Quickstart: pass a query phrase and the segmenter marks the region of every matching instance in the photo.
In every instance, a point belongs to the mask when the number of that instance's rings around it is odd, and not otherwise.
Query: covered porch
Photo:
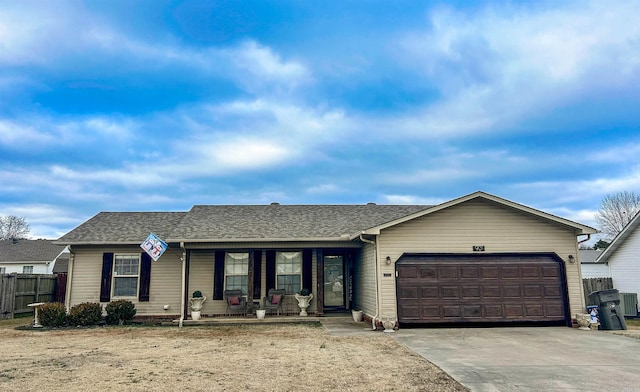
[[[191,321],[190,299],[195,291],[200,291],[206,299],[201,309],[201,320],[230,320],[237,318],[244,320],[256,319],[255,310],[263,307],[266,298],[272,289],[284,290],[278,312],[268,310],[266,320],[276,317],[300,318],[300,310],[295,295],[304,289],[308,289],[313,296],[307,311],[309,317],[338,313],[349,315],[354,303],[354,288],[357,283],[354,267],[360,254],[360,244],[356,242],[347,242],[334,247],[320,247],[316,244],[291,243],[283,244],[262,244],[259,248],[254,244],[189,244],[185,245],[184,270],[184,307],[183,320]],[[229,301],[226,294],[231,290],[242,291],[241,306],[235,306],[230,312]]]

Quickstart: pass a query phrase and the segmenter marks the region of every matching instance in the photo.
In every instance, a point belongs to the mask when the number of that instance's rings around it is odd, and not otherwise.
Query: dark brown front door
[[[568,319],[568,308],[565,279],[564,264],[555,254],[486,254],[479,255],[431,254],[405,254],[396,262],[397,278],[396,282],[399,322],[404,323],[448,323],[471,322],[554,322],[565,324]]]

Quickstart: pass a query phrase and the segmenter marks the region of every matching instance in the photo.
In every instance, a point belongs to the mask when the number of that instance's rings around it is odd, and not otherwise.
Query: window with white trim
[[[249,253],[241,253],[227,252],[225,255],[225,290],[242,290],[243,295],[247,295],[248,291],[248,275]]]
[[[276,252],[276,287],[279,289],[285,289],[287,294],[293,294],[299,292],[301,289],[302,267],[302,252]]]
[[[113,297],[136,297],[138,293],[139,272],[140,260],[140,254],[134,255],[115,255],[113,275]]]
[[[25,274],[32,274],[33,272],[33,266],[23,266],[23,269],[22,273]]]
[[[0,267],[0,274],[5,274],[6,272],[6,267]]]

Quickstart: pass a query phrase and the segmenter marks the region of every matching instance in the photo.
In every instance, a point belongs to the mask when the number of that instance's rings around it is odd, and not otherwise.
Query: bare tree
[[[605,196],[601,203],[599,211],[596,215],[596,219],[604,235],[610,240],[614,238],[624,228],[640,209],[640,196],[634,192],[623,191],[615,194]]]
[[[30,230],[29,224],[27,223],[25,218],[21,217],[13,216],[8,216],[4,217],[0,216],[0,240],[17,239],[26,238]]]

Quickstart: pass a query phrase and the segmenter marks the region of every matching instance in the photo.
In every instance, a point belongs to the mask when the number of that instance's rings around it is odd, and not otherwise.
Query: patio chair
[[[269,289],[267,296],[263,298],[263,308],[268,311],[276,310],[276,314],[279,316],[282,309],[282,305],[284,301],[285,297],[286,291],[285,289]]]
[[[231,313],[240,313],[246,316],[247,308],[246,299],[243,295],[241,290],[224,290],[224,296],[227,302],[227,307],[226,314],[231,316]]]

